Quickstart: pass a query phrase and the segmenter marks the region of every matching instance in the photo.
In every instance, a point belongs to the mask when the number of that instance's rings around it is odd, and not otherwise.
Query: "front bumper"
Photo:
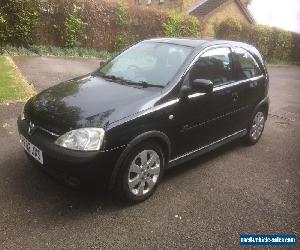
[[[35,165],[39,165],[44,171],[58,179],[61,179],[69,184],[78,182],[78,184],[89,183],[95,183],[105,187],[107,187],[109,183],[113,169],[120,155],[123,151],[125,147],[120,147],[113,150],[96,152],[85,152],[66,149],[54,144],[54,141],[58,138],[41,129],[37,128],[32,135],[28,134],[29,120],[22,120],[18,119],[18,127],[19,133],[23,135],[26,139],[43,151],[43,157],[44,161],[43,165],[27,154]]]

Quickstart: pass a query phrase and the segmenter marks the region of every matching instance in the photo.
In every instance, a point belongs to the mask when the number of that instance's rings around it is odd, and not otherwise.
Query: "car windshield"
[[[174,44],[154,42],[141,42],[128,49],[116,57],[103,67],[100,70],[100,76],[113,80],[119,80],[121,83],[139,85],[143,87],[151,86],[156,87],[165,87],[173,78],[188,56],[192,51],[192,47],[178,45]]]

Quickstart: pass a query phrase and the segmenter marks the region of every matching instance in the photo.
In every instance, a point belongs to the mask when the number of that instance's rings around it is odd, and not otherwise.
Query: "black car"
[[[27,102],[18,120],[18,127],[22,144],[30,158],[41,166],[44,170],[74,186],[93,181],[115,190],[123,199],[133,202],[143,201],[153,193],[162,177],[164,170],[209,151],[238,138],[242,138],[251,144],[255,144],[261,137],[267,117],[269,105],[268,90],[269,77],[261,55],[253,46],[239,42],[165,38],[160,38],[139,42],[104,64],[96,72],[61,83],[38,94]]]

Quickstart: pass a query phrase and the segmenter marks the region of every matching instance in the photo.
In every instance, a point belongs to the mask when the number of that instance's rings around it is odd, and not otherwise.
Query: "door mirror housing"
[[[192,88],[202,93],[211,93],[213,90],[213,85],[212,81],[205,79],[197,79],[193,80],[191,84]]]
[[[183,87],[182,85],[181,92],[181,97],[185,97],[191,92],[192,88],[190,86],[186,85],[184,85]]]
[[[99,64],[100,68],[101,67],[105,64],[106,64],[107,61],[100,61]]]

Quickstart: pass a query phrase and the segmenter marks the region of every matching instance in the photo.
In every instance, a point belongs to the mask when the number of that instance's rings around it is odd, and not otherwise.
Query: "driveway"
[[[103,249],[186,249],[239,249],[239,235],[243,233],[297,233],[299,239],[300,225],[300,67],[274,67],[269,69],[271,77],[270,91],[271,101],[271,113],[261,140],[256,146],[248,147],[237,141],[204,156],[167,171],[162,183],[153,197],[145,202],[134,206],[126,206],[114,199],[110,193],[72,190],[57,183],[39,170],[31,166],[18,142],[16,126],[16,118],[22,107],[22,103],[0,106],[0,146],[0,249],[40,249],[61,248],[84,249],[88,248]],[[54,58],[47,58],[47,65],[34,66],[22,65],[15,59],[25,77],[39,90],[43,89],[48,82],[57,83]],[[80,74],[78,68],[72,67],[74,61],[67,60],[59,66],[59,78],[63,79]],[[82,70],[94,69],[96,62],[86,61]],[[32,76],[33,71],[44,72],[41,76]]]
[[[28,56],[17,56],[12,58],[22,73],[33,86],[36,91],[39,92],[53,85],[66,80],[82,75],[86,74],[95,70],[99,67],[99,59],[70,58],[45,57]]]

